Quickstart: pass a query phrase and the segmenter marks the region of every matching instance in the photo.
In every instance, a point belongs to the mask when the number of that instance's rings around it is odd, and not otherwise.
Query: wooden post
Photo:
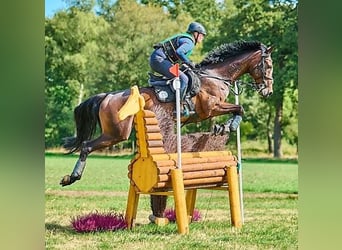
[[[128,229],[130,229],[135,226],[134,225],[136,217],[138,204],[139,198],[139,194],[137,194],[133,185],[131,183],[129,190],[128,198],[127,203],[125,218],[127,225]]]
[[[195,206],[196,199],[197,189],[186,190],[186,201],[187,213],[189,220],[189,222],[191,222]]]
[[[175,205],[176,215],[176,220],[178,228],[178,233],[183,234],[189,234],[189,221],[187,215],[185,196],[184,185],[183,181],[182,170],[180,169],[172,169],[171,172],[172,187],[173,187]]]
[[[233,226],[237,228],[241,228],[242,226],[242,219],[240,206],[239,189],[238,178],[237,171],[237,167],[235,166],[228,166],[227,171],[227,180],[228,186],[229,198],[231,217],[231,221]]]

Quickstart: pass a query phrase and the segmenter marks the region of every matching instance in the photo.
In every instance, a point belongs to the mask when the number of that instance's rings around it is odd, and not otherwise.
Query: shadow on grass
[[[298,159],[292,158],[244,158],[243,157],[242,162],[261,163],[285,163],[296,164],[298,163]]]
[[[104,155],[96,154],[92,154],[88,156],[91,158],[104,158],[121,159],[131,159],[133,158],[135,154],[119,155]],[[45,152],[45,157],[51,157],[49,156],[60,157],[64,157],[62,158],[68,157],[73,158],[77,158],[79,157],[78,153],[70,154],[59,153],[49,152]]]
[[[47,230],[59,233],[77,233],[70,227],[72,226],[64,226],[54,223],[46,223],[45,226],[46,230]]]
[[[296,164],[298,163],[298,159],[294,158],[244,158],[243,157],[242,162],[264,163],[287,163]],[[89,156],[89,157],[94,158],[102,158],[123,159],[131,159],[133,158],[135,154],[117,155],[103,155],[94,153]],[[45,152],[45,157],[53,156],[56,157],[64,157],[77,158],[80,156],[76,153],[72,154],[68,154],[51,152]]]

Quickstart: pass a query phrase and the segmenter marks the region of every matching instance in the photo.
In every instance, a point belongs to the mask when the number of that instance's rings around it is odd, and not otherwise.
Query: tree
[[[101,39],[102,48],[101,53],[106,61],[106,73],[103,81],[106,85],[107,89],[115,90],[128,88],[132,85],[146,86],[148,78],[147,72],[150,71],[148,60],[154,44],[182,30],[186,29],[185,21],[188,17],[184,16],[180,16],[173,21],[168,14],[164,12],[162,8],[158,6],[146,5],[141,5],[132,0],[118,0],[113,7],[107,6],[106,12],[99,11],[100,15],[105,15],[104,18],[110,20],[110,29],[108,35]]]
[[[273,1],[251,0],[234,1],[237,11],[237,13],[229,18],[224,19],[220,28],[221,37],[215,38],[219,41],[234,40],[258,40],[268,45],[274,45],[275,50],[272,54],[274,69],[274,94],[267,103],[274,107],[269,109],[274,112],[274,130],[273,128],[274,157],[282,157],[282,152],[281,145],[282,133],[286,124],[283,123],[283,116],[296,117],[292,112],[296,112],[297,102],[296,98],[291,99],[294,103],[292,111],[289,113],[284,113],[284,100],[290,100],[285,98],[286,94],[294,93],[297,88],[297,3],[293,1]],[[269,127],[271,120],[269,115],[264,117],[264,124]],[[270,137],[270,131],[268,131],[266,136]],[[293,91],[286,91],[289,89]]]
[[[97,41],[101,35],[109,27],[101,17],[97,17],[92,11],[85,12],[72,7],[71,9],[57,13],[52,19],[47,19],[45,25],[45,78],[46,86],[45,90],[46,96],[46,126],[47,145],[57,144],[57,137],[61,138],[66,136],[70,136],[70,124],[73,124],[72,117],[72,110],[82,99],[84,95],[89,95],[98,80],[98,77],[104,66],[104,62],[99,54],[99,49]],[[64,111],[70,116],[62,115]],[[60,108],[58,113],[57,107]]]
[[[297,106],[298,101],[297,88],[297,1],[226,0],[222,1],[186,0],[182,1],[152,0],[135,1],[131,0],[97,0],[95,9],[95,0],[65,0],[69,7],[66,11],[60,11],[52,19],[46,18],[45,29],[46,33],[45,40],[46,59],[45,63],[46,77],[46,139],[49,146],[56,145],[57,141],[73,132],[72,109],[85,97],[98,93],[126,89],[133,85],[146,86],[149,68],[148,58],[153,49],[152,45],[176,33],[184,32],[191,21],[199,21],[206,27],[208,34],[203,44],[195,50],[191,58],[195,62],[201,61],[204,53],[223,43],[236,40],[258,40],[268,45],[274,45],[275,49],[272,55],[274,67],[274,94],[270,100],[263,101],[253,92],[246,89],[240,100],[246,111],[242,132],[243,139],[252,139],[269,138],[269,151],[272,151],[271,142],[273,137],[275,157],[281,157],[281,138],[296,145],[298,139],[296,124],[298,119]],[[188,132],[209,128],[210,122],[201,125],[195,124],[186,128]],[[215,120],[224,122],[227,117],[219,117]]]

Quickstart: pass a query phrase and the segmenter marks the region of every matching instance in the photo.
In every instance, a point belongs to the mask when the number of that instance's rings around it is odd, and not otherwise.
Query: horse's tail
[[[99,119],[99,108],[101,103],[108,94],[109,93],[102,93],[91,97],[80,104],[74,109],[74,117],[76,125],[76,137],[72,137],[64,138],[64,143],[63,147],[68,150],[67,154],[73,153],[81,148],[83,141],[90,140],[96,131],[97,122],[100,126]]]

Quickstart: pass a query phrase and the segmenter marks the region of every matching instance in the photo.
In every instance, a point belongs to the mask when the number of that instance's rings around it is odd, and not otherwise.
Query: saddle
[[[168,78],[164,76],[160,75],[153,74],[152,72],[148,72],[149,78],[148,82],[152,88],[153,88],[157,98],[161,102],[176,102],[176,97],[175,90],[172,83],[174,78]],[[195,96],[199,92],[201,85],[200,78],[191,70],[189,69],[184,72],[188,77],[189,79],[187,91],[185,98],[186,105],[187,105],[190,111],[194,111],[195,106],[191,100],[191,97]]]

